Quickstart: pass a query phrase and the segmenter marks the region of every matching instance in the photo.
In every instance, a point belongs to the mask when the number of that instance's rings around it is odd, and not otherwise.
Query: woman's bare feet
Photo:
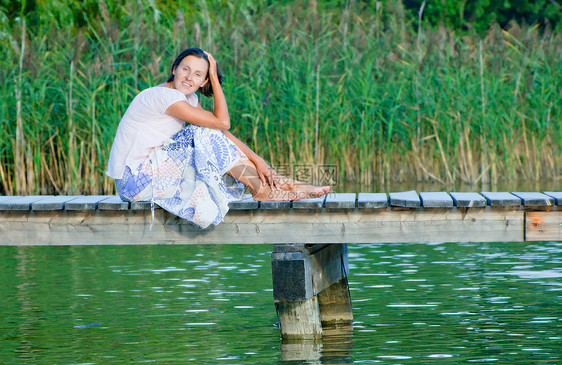
[[[330,186],[316,186],[279,175],[275,177],[278,188],[272,188],[268,185],[263,185],[261,180],[253,163],[247,160],[238,162],[228,173],[229,175],[241,182],[250,188],[254,200],[259,201],[290,201],[320,197],[327,194],[330,190]]]
[[[288,188],[272,189],[268,186],[262,186],[259,191],[253,194],[254,201],[292,201],[313,198],[317,198],[327,194],[331,188],[328,186],[321,187],[299,182],[298,184],[293,185]]]

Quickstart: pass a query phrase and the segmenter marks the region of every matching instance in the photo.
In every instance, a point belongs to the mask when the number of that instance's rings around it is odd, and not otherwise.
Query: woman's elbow
[[[229,130],[231,126],[230,121],[229,119],[225,120],[220,120],[219,123],[219,128],[217,129],[224,130]]]

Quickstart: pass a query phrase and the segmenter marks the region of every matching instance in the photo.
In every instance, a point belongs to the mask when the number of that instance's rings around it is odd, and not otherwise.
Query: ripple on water
[[[375,285],[365,286],[365,288],[389,288],[394,286],[392,285],[388,285],[384,284],[386,285]]]
[[[439,305],[435,304],[420,304],[400,303],[396,303],[394,304],[388,304],[385,306],[390,307],[408,308],[425,307],[436,307]]]
[[[210,281],[207,279],[198,279],[192,278],[188,278],[186,279],[182,279],[182,281],[187,282],[203,282],[207,283]]]
[[[483,358],[481,359],[468,359],[467,362],[492,362],[499,361],[499,359],[497,358]]]
[[[174,272],[176,271],[186,271],[186,269],[184,268],[171,267],[167,267],[163,269],[147,269],[145,270],[151,272],[156,273]]]
[[[215,325],[218,323],[212,322],[188,322],[183,325],[192,326],[210,326]]]
[[[517,276],[523,279],[531,279],[554,278],[562,278],[562,271],[556,270],[542,270],[538,271],[524,270],[510,270],[512,271],[507,271],[503,273],[491,273],[488,275],[512,275]]]

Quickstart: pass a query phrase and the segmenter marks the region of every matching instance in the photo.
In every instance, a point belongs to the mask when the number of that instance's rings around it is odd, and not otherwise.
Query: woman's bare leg
[[[260,201],[285,201],[296,200],[319,197],[328,193],[330,189],[328,186],[322,187],[312,185],[291,179],[287,179],[283,181],[280,189],[273,189],[268,185],[263,185],[254,164],[248,160],[242,160],[226,173],[250,188],[254,199]]]

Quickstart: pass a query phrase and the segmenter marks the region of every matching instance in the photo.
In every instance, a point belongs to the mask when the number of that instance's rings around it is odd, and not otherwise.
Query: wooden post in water
[[[281,335],[283,339],[298,339],[317,338],[322,336],[322,325],[349,324],[353,318],[347,276],[349,270],[347,244],[275,244],[272,258],[273,296],[280,323]]]

